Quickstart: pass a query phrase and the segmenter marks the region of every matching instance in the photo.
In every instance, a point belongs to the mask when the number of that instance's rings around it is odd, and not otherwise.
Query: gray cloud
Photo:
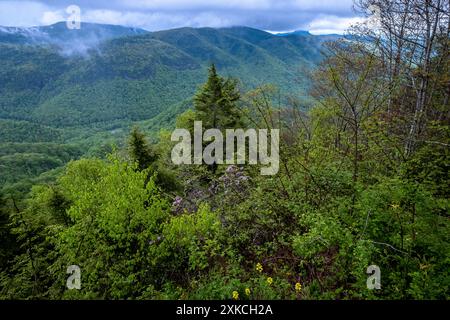
[[[0,1],[0,25],[18,25],[23,26],[49,24],[66,19],[67,15],[65,8],[72,4],[78,5],[82,11],[82,21],[125,25],[144,28],[151,31],[185,26],[200,27],[208,26],[213,27],[219,27],[243,25],[276,32],[302,29],[318,33],[342,32],[352,23],[359,21],[352,9],[352,0],[287,0],[283,1],[271,0],[128,0],[106,0],[90,1],[86,0],[26,1],[9,1]]]

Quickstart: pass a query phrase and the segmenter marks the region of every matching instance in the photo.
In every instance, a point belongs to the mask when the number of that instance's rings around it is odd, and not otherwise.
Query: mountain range
[[[322,57],[323,43],[339,36],[315,36],[305,32],[277,35],[248,27],[212,28],[183,28],[154,32],[119,26],[82,23],[81,29],[68,29],[63,21],[54,25],[30,28],[0,27],[0,142],[0,146],[18,154],[23,154],[26,144],[32,147],[34,156],[48,154],[48,144],[55,144],[63,149],[70,145],[78,145],[81,149],[80,154],[95,150],[109,142],[122,139],[134,122],[155,133],[159,128],[172,126],[176,116],[191,106],[191,98],[200,84],[206,80],[208,65],[215,63],[220,74],[239,79],[242,90],[248,90],[267,83],[275,84],[284,93],[306,98],[308,83],[300,71],[314,68]],[[27,166],[11,162],[11,154],[2,154],[0,158],[0,168],[7,170],[12,166]],[[55,156],[54,165],[44,166],[46,170],[58,166],[65,161]],[[0,176],[0,184],[12,181]],[[41,154],[36,144],[40,144],[45,151]],[[22,162],[30,158],[22,157]]]

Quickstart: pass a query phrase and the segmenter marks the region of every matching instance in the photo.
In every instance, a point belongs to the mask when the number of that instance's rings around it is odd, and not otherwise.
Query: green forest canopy
[[[235,101],[237,110],[227,121],[238,121],[246,128],[277,128],[281,130],[280,171],[276,176],[260,176],[257,166],[219,166],[213,171],[207,166],[174,166],[170,159],[170,130],[160,130],[158,142],[150,143],[141,129],[133,129],[126,147],[115,149],[106,159],[93,156],[70,162],[51,182],[35,184],[27,198],[0,197],[1,248],[0,298],[5,299],[448,299],[450,286],[449,158],[448,97],[449,40],[447,36],[423,34],[434,49],[423,48],[423,55],[411,55],[407,44],[385,48],[377,33],[355,27],[356,41],[329,44],[329,54],[313,74],[311,91],[316,103],[309,111],[302,110],[294,99],[277,106],[279,92],[271,86],[262,86],[255,90],[240,93]],[[215,81],[217,74],[211,67],[209,80],[197,93],[197,107],[183,112],[176,119],[176,127],[190,128],[193,121],[200,119],[217,126],[208,107],[224,106],[218,100],[224,96],[207,94],[215,90],[226,92],[227,80]],[[434,17],[448,33],[439,14],[417,14],[417,10],[439,10],[417,6],[405,18],[418,26],[411,36],[415,35]],[[81,268],[81,290],[68,290],[66,270],[72,264]],[[381,269],[381,290],[368,290],[366,269],[375,264]],[[40,151],[64,157],[78,150],[59,150],[41,141]],[[37,153],[31,153],[24,161],[40,161]],[[360,1],[361,10],[368,10],[371,1]],[[390,25],[380,31],[395,38]],[[393,15],[399,11],[385,10],[380,14]],[[208,104],[202,104],[198,97],[208,97]],[[2,164],[12,160],[5,154]],[[393,50],[381,56],[382,50]]]

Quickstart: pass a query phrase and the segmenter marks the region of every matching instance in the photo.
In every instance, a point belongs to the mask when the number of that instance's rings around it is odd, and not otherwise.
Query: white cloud
[[[325,10],[330,11],[347,11],[353,5],[353,0],[293,0],[291,3],[291,0],[289,6],[298,9],[302,10],[315,11],[321,11]],[[286,3],[286,1],[279,1],[280,4]]]
[[[352,6],[353,0],[128,0],[124,1],[116,0],[114,3],[125,8],[160,10],[190,10],[207,9],[205,10],[218,9],[249,10],[298,10],[313,11],[320,10],[347,11]]]
[[[39,24],[45,25],[49,25],[65,20],[65,15],[62,13],[64,12],[57,10],[59,11],[47,11],[43,12],[42,16],[40,20],[41,23]]]
[[[90,10],[82,13],[82,22],[93,22],[107,24],[115,24],[127,26],[133,26],[143,28],[147,28],[153,25],[157,25],[165,22],[165,16],[158,13],[154,13],[124,12],[109,10]],[[170,24],[170,21],[167,21],[167,24]]]
[[[24,26],[41,25],[46,25],[65,20],[67,16],[65,9],[68,5],[75,3],[81,7],[81,19],[85,22],[105,23],[138,27],[153,31],[187,26],[194,27],[219,27],[243,25],[261,29],[278,31],[287,30],[309,30],[313,33],[341,33],[356,19],[351,11],[352,0],[203,0],[76,0],[64,0],[4,1],[0,0],[0,25]]]
[[[157,30],[184,27],[201,27],[205,26],[214,27],[222,27],[239,24],[239,20],[234,20],[229,17],[221,16],[213,12],[201,12],[195,15],[191,15],[181,12],[174,13],[162,12],[147,13],[131,12],[122,12],[110,10],[90,10],[82,13],[82,22],[94,22],[108,24],[117,24],[127,26],[131,26],[143,28],[149,30]]]
[[[123,3],[127,8],[159,10],[178,10],[219,9],[229,9],[240,10],[257,9],[261,10],[270,9],[278,1],[262,0],[129,0]]]
[[[332,16],[321,16],[311,21],[306,28],[308,30],[313,34],[343,34],[351,26],[364,21],[364,19],[360,17],[349,17],[351,18]]]
[[[7,26],[16,26],[23,27],[37,25],[41,25],[41,18],[45,12],[49,10],[48,6],[45,5],[39,2],[29,1],[0,1],[0,25]]]

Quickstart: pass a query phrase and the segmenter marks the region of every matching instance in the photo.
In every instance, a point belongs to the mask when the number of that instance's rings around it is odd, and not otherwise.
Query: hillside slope
[[[189,100],[206,77],[206,68],[214,62],[222,75],[238,78],[244,91],[268,83],[275,84],[285,93],[306,97],[308,82],[299,72],[300,69],[311,68],[320,61],[323,38],[307,34],[278,36],[263,31],[245,27],[221,28],[184,28],[155,32],[117,26],[90,24],[83,24],[81,30],[68,30],[63,22],[51,26],[31,28],[0,28],[0,136],[5,137],[0,143],[27,143],[40,142],[76,145],[83,152],[95,150],[114,141],[122,141],[132,123],[144,120],[156,129],[172,125],[175,116],[189,107]],[[29,137],[41,131],[46,133],[42,138]],[[58,162],[53,160],[51,165],[44,165],[45,170],[55,167]],[[11,181],[0,177],[0,181],[6,182]]]

